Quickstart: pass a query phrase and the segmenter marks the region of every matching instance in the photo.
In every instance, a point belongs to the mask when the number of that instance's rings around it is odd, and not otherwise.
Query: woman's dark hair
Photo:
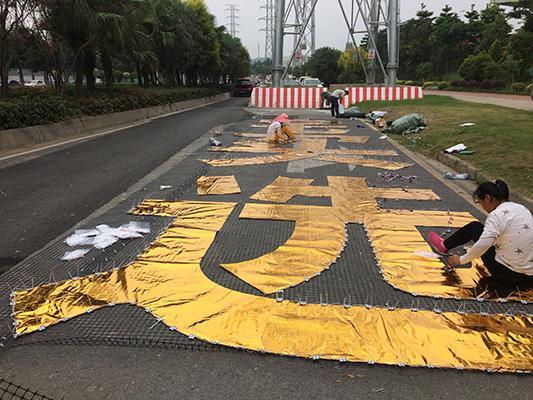
[[[506,183],[500,180],[496,180],[495,182],[485,182],[479,185],[473,195],[474,198],[483,199],[488,195],[500,201],[509,201],[509,189]]]

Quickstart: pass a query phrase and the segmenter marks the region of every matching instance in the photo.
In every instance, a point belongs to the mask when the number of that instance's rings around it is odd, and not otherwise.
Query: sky
[[[258,58],[258,44],[260,47],[259,56],[264,57],[265,33],[258,30],[264,27],[264,21],[258,20],[264,15],[264,11],[260,7],[265,4],[265,0],[204,0],[212,14],[216,16],[218,25],[224,25],[228,23],[227,14],[228,4],[236,4],[240,7],[239,18],[238,36],[249,51],[251,58]],[[327,46],[344,50],[348,37],[348,31],[344,22],[337,0],[318,0],[316,12],[316,48]],[[420,8],[420,4],[424,2],[428,9],[438,14],[447,3],[460,15],[464,15],[464,10],[469,9],[472,4],[478,10],[483,8],[491,1],[487,0],[429,0],[423,1],[401,0],[400,12],[402,21],[412,18]],[[292,50],[292,38],[286,36],[285,41],[286,52]],[[343,0],[347,6],[351,1]]]

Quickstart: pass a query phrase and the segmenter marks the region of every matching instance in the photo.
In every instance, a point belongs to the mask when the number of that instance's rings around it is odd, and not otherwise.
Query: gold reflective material
[[[251,204],[247,204],[241,213],[240,218],[274,220],[295,221],[295,228],[290,238],[281,246],[272,252],[252,260],[239,263],[223,264],[222,267],[266,294],[274,293],[282,289],[299,284],[319,274],[332,265],[340,255],[344,247],[345,241],[345,223],[335,209],[327,207]]]
[[[316,197],[330,197],[337,216],[324,208],[324,213],[316,212],[306,221],[296,221],[296,230],[301,222],[311,225],[317,221],[338,223],[339,217],[344,223],[359,223],[365,225],[384,277],[391,285],[406,292],[423,295],[469,299],[478,298],[504,298],[515,301],[533,301],[533,290],[513,292],[514,288],[495,287],[491,281],[486,279],[490,274],[479,261],[471,268],[459,268],[452,272],[444,272],[442,262],[438,260],[428,260],[414,254],[422,251],[431,252],[431,248],[416,227],[460,227],[472,221],[473,217],[468,213],[429,211],[383,210],[376,205],[375,198],[437,201],[441,198],[429,189],[369,188],[363,178],[337,177],[328,177],[328,186],[311,186],[313,180],[279,177],[272,183],[251,197],[251,199],[276,203],[286,203],[295,196]],[[275,285],[273,270],[277,268],[277,289],[283,289],[285,282],[291,281],[289,286],[299,284],[292,275],[293,269],[307,279],[322,271],[321,266],[325,263],[326,255],[314,258],[308,265],[308,271],[303,270],[301,266],[303,255],[292,264],[284,261],[276,264],[271,260],[284,260],[283,255],[286,250],[283,246],[273,253],[253,260],[232,264],[228,270],[257,288]],[[284,208],[272,208],[266,208],[270,214],[246,212],[240,218],[273,219],[284,219]],[[294,243],[300,243],[300,252],[305,253],[307,247],[315,248],[323,238],[338,238],[334,235],[317,237],[317,244],[311,243],[291,242],[290,250],[294,248]],[[269,276],[268,283],[250,279],[249,275],[261,279],[262,272]],[[342,248],[345,238],[333,245],[328,244],[328,248]]]
[[[319,160],[361,166],[393,170],[397,170],[412,166],[412,164],[367,158],[362,158],[359,156],[398,156],[397,152],[393,150],[355,149],[326,149],[327,145],[327,137],[323,136],[319,138],[310,136],[305,136],[295,143],[293,148],[285,147],[280,146],[262,138],[237,142],[228,147],[222,148],[215,148],[211,151],[246,153],[278,153],[274,157],[263,156],[246,158],[209,160],[201,159],[200,161],[216,167],[229,166],[261,165],[273,163],[301,160],[315,157]],[[366,141],[369,138],[365,136],[362,140]],[[238,134],[240,137],[244,134]]]
[[[295,151],[304,152],[315,152],[320,154],[329,155],[382,156],[398,156],[397,152],[393,150],[359,149],[329,149],[321,148],[322,145],[326,145],[324,139],[320,140],[308,140],[306,138],[296,143],[294,149],[282,147],[278,144],[265,140],[251,140],[239,141],[228,147],[216,147],[211,149],[211,151],[220,152],[233,152],[256,153],[291,153]]]
[[[215,159],[211,160],[205,159],[199,159],[199,161],[207,164],[214,167],[245,166],[256,165],[263,165],[284,162],[298,161],[301,160],[314,157],[314,154],[288,153],[290,154],[282,154],[270,156],[263,156],[242,158],[222,159]]]
[[[234,175],[231,176],[203,176],[197,179],[197,193],[199,196],[210,195],[238,194],[242,192]]]
[[[401,365],[478,369],[500,371],[533,371],[533,318],[524,316],[469,315],[400,309],[390,310],[357,306],[347,308],[339,305],[322,306],[317,304],[301,305],[237,292],[210,281],[201,271],[200,262],[227,218],[235,207],[235,203],[181,202],[166,202],[150,201],[142,204],[136,211],[144,215],[177,216],[168,230],[137,261],[122,269],[14,293],[13,298],[17,334],[24,334],[36,331],[62,321],[114,304],[133,304],[143,308],[172,328],[188,336],[233,347],[295,356]],[[337,187],[343,182],[330,180],[330,186]]]
[[[306,139],[337,139],[341,143],[346,143],[363,144],[367,142],[369,137],[367,136],[355,136],[333,135],[329,135],[317,134],[309,135],[306,131]],[[263,139],[263,141],[267,141],[264,134],[256,133],[243,132],[241,133],[234,133],[234,136],[248,138],[252,138]]]
[[[372,159],[355,157],[350,157],[334,155],[326,155],[318,157],[318,160],[323,161],[333,162],[343,164],[360,166],[376,168],[396,171],[402,169],[413,166],[413,164],[383,160]]]

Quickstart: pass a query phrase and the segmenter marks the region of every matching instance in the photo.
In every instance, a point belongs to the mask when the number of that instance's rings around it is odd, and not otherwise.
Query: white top
[[[273,121],[275,122],[272,122],[268,129],[267,134],[267,138],[270,140],[274,140],[275,138],[276,131],[282,127],[281,123],[279,122]]]
[[[480,238],[472,247],[460,260],[463,265],[481,256],[492,246],[496,246],[496,261],[506,266],[513,271],[527,275],[533,276],[533,218],[531,212],[523,205],[511,202],[504,202],[489,214],[486,220],[484,229]]]
[[[336,89],[331,95],[338,98],[339,99],[345,97],[345,91],[341,89]]]

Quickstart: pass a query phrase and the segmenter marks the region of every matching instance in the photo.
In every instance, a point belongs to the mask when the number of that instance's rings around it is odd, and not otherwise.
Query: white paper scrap
[[[89,249],[80,249],[72,251],[67,251],[60,260],[67,261],[78,259],[83,257],[91,250]]]
[[[101,234],[94,238],[94,242],[93,244],[96,249],[104,249],[112,245],[118,241],[119,239],[118,237],[104,234]]]
[[[92,245],[94,240],[94,237],[90,237],[74,234],[70,236],[65,240],[65,243],[72,247],[77,246],[81,246]]]
[[[127,224],[122,225],[120,228],[124,228],[129,230],[132,231],[144,234],[150,233],[151,229],[150,228],[150,224],[151,223],[147,222],[132,221]]]
[[[465,145],[462,143],[460,143],[445,150],[446,153],[450,153],[459,152],[467,149],[466,145]]]

